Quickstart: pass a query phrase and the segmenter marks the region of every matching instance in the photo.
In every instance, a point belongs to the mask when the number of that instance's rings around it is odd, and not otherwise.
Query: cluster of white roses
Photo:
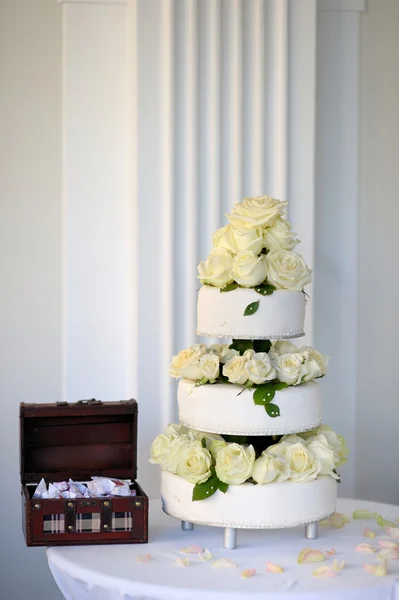
[[[197,344],[181,351],[173,357],[170,369],[170,376],[177,378],[185,378],[203,384],[217,381],[221,373],[230,383],[244,385],[250,382],[257,385],[277,379],[289,385],[297,385],[301,383],[310,381],[325,374],[328,364],[328,358],[313,348],[308,346],[298,347],[289,341],[277,341],[272,343],[269,353],[263,352],[256,352],[251,349],[245,351],[242,356],[238,351],[224,344],[216,344],[208,346],[201,344]]]
[[[198,484],[206,482],[211,475],[211,467],[214,466],[218,479],[226,484],[239,485],[250,479],[261,485],[274,482],[291,481],[304,483],[313,480],[319,475],[328,475],[336,479],[340,478],[334,470],[347,461],[348,450],[344,438],[325,425],[307,433],[283,436],[279,442],[269,447],[257,458],[253,446],[226,442],[221,435],[200,432],[188,429],[181,425],[170,424],[166,430],[155,439],[151,447],[151,463],[160,465],[163,470],[179,475],[191,483]],[[201,443],[205,438],[206,447]]]
[[[284,217],[287,202],[282,202],[268,196],[247,198],[234,206],[232,214],[227,215],[230,223],[215,232],[213,236],[213,247],[207,259],[199,264],[198,270],[201,283],[219,287],[223,287],[234,282],[243,287],[254,287],[266,282],[281,290],[302,291],[311,280],[311,273],[301,256],[291,250],[299,243],[291,231],[291,225]]]

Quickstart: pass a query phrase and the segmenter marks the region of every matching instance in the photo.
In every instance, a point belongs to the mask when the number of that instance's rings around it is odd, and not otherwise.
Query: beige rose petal
[[[324,565],[312,571],[312,575],[316,577],[323,578],[329,578],[334,577],[337,575],[337,571],[326,565]]]
[[[387,575],[387,562],[388,561],[384,560],[378,566],[370,564],[364,564],[363,566],[364,568],[367,572],[376,576],[383,576]]]
[[[334,548],[328,551],[326,551],[326,556],[331,557],[329,556],[334,556],[336,554],[336,550]]]
[[[378,525],[385,528],[387,527],[391,527],[395,528],[396,524],[395,523],[391,521],[386,519],[380,515],[379,514],[376,520]]]
[[[149,554],[143,554],[145,555],[140,555],[136,557],[136,562],[141,563],[147,563],[151,561],[152,560],[152,556]]]
[[[328,526],[334,528],[342,528],[345,524],[350,522],[350,520],[348,516],[344,514],[335,512],[332,516],[331,516],[327,519],[322,520],[318,523],[323,526]]]
[[[174,564],[174,566],[181,568],[185,568],[189,566],[189,559],[188,557],[186,558],[177,558]]]
[[[266,566],[266,570],[267,572],[276,573],[280,573],[284,572],[284,569],[280,566],[269,561],[267,561]]]
[[[204,561],[208,561],[213,558],[211,552],[207,549],[205,549],[204,552],[200,552],[198,555],[200,560]]]
[[[213,565],[214,568],[235,568],[237,565],[232,561],[231,560],[222,558],[222,559],[217,560]]]
[[[344,560],[334,559],[334,560],[332,564],[332,569],[338,572],[343,570],[345,563],[345,561]]]
[[[399,553],[392,549],[385,548],[375,555],[381,560],[390,559],[398,560],[399,558]]]
[[[305,548],[300,552],[297,560],[298,564],[304,564],[324,561],[326,557],[322,552],[317,550],[313,550],[310,548]]]
[[[352,517],[356,520],[361,519],[376,518],[378,514],[378,513],[375,512],[373,513],[367,510],[356,510],[355,512],[354,510]]]
[[[181,552],[187,554],[194,554],[202,553],[203,551],[203,550],[200,546],[196,545],[191,545],[189,546],[181,549]]]
[[[368,553],[372,553],[375,552],[376,549],[375,548],[370,546],[370,544],[364,543],[360,544],[358,544],[355,549],[356,552]]]
[[[241,576],[241,577],[245,578],[249,578],[254,576],[256,572],[256,569],[254,568],[249,568],[242,571]]]

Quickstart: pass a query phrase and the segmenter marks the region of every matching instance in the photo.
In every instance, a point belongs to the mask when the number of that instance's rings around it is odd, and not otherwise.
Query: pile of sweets
[[[34,499],[81,498],[119,496],[136,496],[136,491],[130,489],[130,481],[117,479],[93,476],[91,481],[84,482],[76,482],[72,480],[60,482],[50,483],[48,489],[44,479],[41,480],[36,489],[33,496]]]

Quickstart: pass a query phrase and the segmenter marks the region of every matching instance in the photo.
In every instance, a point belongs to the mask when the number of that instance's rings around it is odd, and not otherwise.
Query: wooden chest
[[[20,464],[23,530],[27,546],[77,545],[81,544],[146,543],[148,539],[148,498],[136,481],[137,471],[137,422],[138,410],[136,401],[103,402],[92,399],[74,403],[38,404],[20,404]],[[48,483],[72,480],[83,483],[90,480],[92,475],[131,480],[130,487],[137,495],[79,498],[33,499],[33,495],[37,485],[42,478]]]

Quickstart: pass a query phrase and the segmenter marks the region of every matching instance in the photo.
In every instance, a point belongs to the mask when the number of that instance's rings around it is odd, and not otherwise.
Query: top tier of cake
[[[274,340],[300,337],[304,335],[305,303],[305,294],[301,292],[294,292],[286,290],[275,290],[272,295],[260,296],[254,289],[240,288],[222,294],[219,288],[204,286],[199,290],[197,306],[197,335],[210,337],[257,340],[263,339]],[[253,304],[257,306],[256,312],[245,314],[246,308]]]

